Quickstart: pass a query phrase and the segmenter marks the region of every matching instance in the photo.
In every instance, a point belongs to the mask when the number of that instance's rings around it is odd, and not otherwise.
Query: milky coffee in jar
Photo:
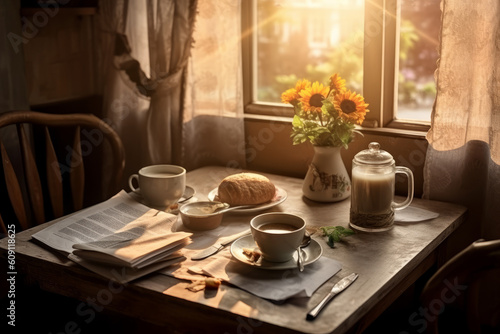
[[[381,150],[379,143],[373,142],[369,144],[369,149],[361,151],[354,157],[352,167],[352,184],[350,218],[350,226],[356,229],[369,232],[384,231],[392,228],[394,221],[394,210],[402,209],[408,206],[412,202],[414,189],[413,172],[406,167],[396,166],[393,157],[388,152]],[[395,173],[402,173],[407,175],[408,183],[408,196],[403,202],[399,203],[394,202],[395,184]]]

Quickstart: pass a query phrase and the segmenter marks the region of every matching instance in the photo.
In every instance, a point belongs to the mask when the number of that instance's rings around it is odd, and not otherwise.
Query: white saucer
[[[252,236],[253,235],[246,235],[233,242],[230,249],[232,256],[240,262],[253,266],[264,269],[272,270],[293,269],[297,268],[297,252],[294,252],[293,258],[286,262],[271,262],[260,259],[256,262],[251,262],[245,254],[243,254],[243,248],[248,248],[253,249],[257,247]],[[321,256],[323,251],[321,245],[312,238],[310,245],[301,249],[303,253],[302,254],[304,258],[304,266],[316,262]]]
[[[179,200],[178,202],[182,202],[187,200],[192,197],[195,193],[195,192],[194,188],[190,187],[191,186],[186,185],[185,190],[182,196]]]
[[[248,213],[261,211],[275,206],[285,201],[287,197],[287,192],[283,189],[275,185],[276,191],[275,195],[271,201],[256,206],[251,208],[245,209],[237,209],[230,212]],[[209,201],[214,201],[217,194],[218,188],[214,188],[209,192],[208,197]]]

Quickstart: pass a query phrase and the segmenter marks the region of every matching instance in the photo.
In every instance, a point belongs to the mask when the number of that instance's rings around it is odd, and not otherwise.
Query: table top
[[[312,235],[323,246],[323,255],[341,262],[343,269],[320,287],[311,298],[299,298],[279,304],[260,298],[233,286],[224,284],[215,292],[202,291],[193,293],[185,288],[190,282],[163,275],[154,274],[126,284],[107,306],[124,314],[182,331],[191,327],[214,333],[231,332],[255,328],[257,332],[339,333],[351,332],[366,326],[375,318],[428,268],[437,261],[439,248],[447,238],[465,219],[466,208],[454,204],[418,199],[414,199],[412,206],[439,213],[439,218],[416,223],[397,223],[390,231],[374,233],[358,232],[335,244],[334,248],[329,247],[319,232]],[[46,224],[16,234],[16,268],[37,282],[43,289],[83,300],[90,296],[96,296],[105,289],[112,292],[116,288],[112,283],[70,261],[60,254],[31,241],[31,235],[44,228]],[[281,211],[300,215],[305,218],[308,230],[313,232],[322,226],[341,226],[348,227],[350,199],[334,203],[321,203],[310,201],[302,196],[302,180],[290,177],[261,173],[267,176],[276,185],[286,190],[288,197],[284,202],[266,211]],[[197,200],[206,200],[208,194],[226,176],[240,171],[224,167],[210,166],[191,171],[187,175],[187,184],[195,189]],[[329,303],[315,321],[306,321],[306,313],[322,299],[335,283],[352,272],[358,273],[359,277],[355,283]],[[6,257],[7,241],[5,237],[0,243],[2,254]],[[249,220],[258,213],[249,213],[240,217]]]

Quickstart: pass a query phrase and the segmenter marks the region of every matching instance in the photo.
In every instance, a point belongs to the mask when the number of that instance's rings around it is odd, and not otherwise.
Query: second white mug
[[[186,171],[183,167],[175,165],[151,165],[140,169],[137,174],[133,174],[128,178],[129,186],[132,191],[137,191],[140,187],[140,192],[146,203],[148,205],[155,207],[167,207],[177,202],[182,196],[184,192],[186,184]],[[133,179],[137,180],[139,186],[137,189],[133,184]]]

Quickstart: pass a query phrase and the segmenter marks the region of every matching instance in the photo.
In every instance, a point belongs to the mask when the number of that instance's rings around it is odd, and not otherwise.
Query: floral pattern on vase
[[[314,146],[315,154],[304,179],[302,191],[305,197],[312,200],[322,202],[335,202],[343,200],[349,197],[351,193],[351,184],[350,179],[340,154],[340,147],[320,146]]]

